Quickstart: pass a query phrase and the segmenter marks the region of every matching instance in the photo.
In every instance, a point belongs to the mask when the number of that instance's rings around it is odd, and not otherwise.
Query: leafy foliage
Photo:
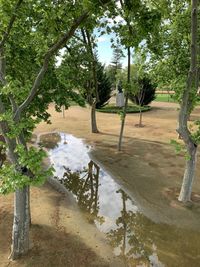
[[[146,77],[142,77],[144,78],[139,78],[137,82],[138,84],[139,89],[136,93],[136,94],[133,92],[129,93],[129,98],[130,100],[138,105],[143,106],[150,104],[155,98],[155,92],[156,86],[152,83],[150,78]]]
[[[43,184],[46,179],[53,174],[53,168],[51,167],[45,170],[42,162],[46,154],[44,150],[40,149],[39,150],[33,147],[26,151],[23,145],[18,145],[15,152],[18,154],[19,160],[20,168],[10,164],[9,162],[5,162],[0,169],[0,193],[5,194],[13,192],[18,189],[22,188],[27,185],[39,185]]]

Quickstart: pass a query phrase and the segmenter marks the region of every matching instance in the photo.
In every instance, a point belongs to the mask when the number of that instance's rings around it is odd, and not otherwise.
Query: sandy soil
[[[13,217],[12,212],[13,207],[12,202],[12,195],[5,197],[1,197],[0,212],[1,219],[0,226],[0,234],[1,238],[0,249],[0,266],[3,267],[9,266],[18,267],[39,267],[84,266],[84,267],[91,266],[121,266],[119,261],[114,258],[110,247],[106,244],[105,237],[96,229],[94,225],[88,224],[86,220],[78,209],[72,198],[68,195],[58,192],[47,183],[43,186],[39,188],[32,188],[31,192],[32,224],[30,234],[32,250],[24,257],[17,261],[9,262],[7,258],[9,255],[9,249],[11,241],[11,235]]]
[[[88,108],[72,107],[65,112],[65,119],[61,113],[54,112],[54,106],[50,105],[49,110],[52,116],[52,125],[41,124],[36,128],[35,133],[56,131],[70,133],[84,139],[95,147],[91,155],[111,173],[128,193],[132,196],[144,214],[156,222],[168,223],[195,230],[199,228],[199,221],[200,217],[198,205],[189,209],[181,206],[166,193],[169,188],[180,188],[184,167],[184,157],[175,155],[173,148],[169,144],[170,139],[176,139],[177,110],[178,105],[171,103],[158,103],[152,103],[152,111],[144,113],[143,120],[145,127],[141,128],[134,127],[138,120],[138,114],[131,114],[127,115],[122,152],[117,152],[117,145],[120,126],[120,119],[118,115],[114,114],[97,113],[97,118],[100,134],[90,134],[90,114]],[[94,226],[87,223],[72,200],[66,201],[66,197],[53,189],[50,185],[47,184],[40,188],[33,188],[31,192],[32,196],[32,214],[33,226],[31,230],[32,250],[25,258],[13,263],[7,260],[11,238],[12,214],[12,195],[0,198],[0,266],[30,267],[51,266],[117,266],[116,259],[112,256],[111,248],[107,245],[103,234],[99,233]],[[199,163],[197,169],[197,178],[194,185],[194,191],[200,195],[200,182],[198,178],[200,174]],[[192,121],[198,117],[200,109],[196,109],[191,117]]]

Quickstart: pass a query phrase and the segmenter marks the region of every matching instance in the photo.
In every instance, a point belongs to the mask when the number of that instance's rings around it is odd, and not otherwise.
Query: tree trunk
[[[181,190],[179,195],[178,200],[182,202],[186,202],[191,200],[192,187],[194,178],[195,176],[195,172],[197,153],[197,148],[195,145],[191,144],[191,148],[188,149],[189,158],[186,162],[185,170],[182,185]]]
[[[65,106],[63,104],[62,109],[62,117],[65,118]]]
[[[96,117],[96,102],[94,101],[91,106],[91,123],[92,133],[99,133],[97,126]]]
[[[95,56],[93,50],[93,48],[91,40],[90,33],[87,29],[85,30],[82,28],[81,30],[84,42],[87,50],[91,57],[91,62],[89,62],[89,68],[92,72],[92,74],[94,85],[91,91],[88,92],[88,96],[89,102],[91,106],[91,125],[92,133],[99,133],[97,126],[96,115],[96,105],[99,101],[98,85],[96,64],[97,64]],[[93,100],[93,95],[95,95],[96,100]]]
[[[119,139],[118,146],[118,151],[121,151],[121,149],[123,134],[124,128],[126,115],[128,103],[128,92],[126,92],[125,104],[124,106],[123,113],[121,121],[121,126]],[[127,79],[127,83],[130,84],[130,67],[131,67],[130,63],[131,55],[130,51],[130,47],[128,47],[128,68]]]
[[[183,93],[181,106],[179,114],[179,126],[177,130],[180,136],[183,140],[185,144],[189,158],[186,162],[186,165],[182,185],[180,194],[178,198],[179,201],[187,202],[191,199],[192,187],[193,182],[195,173],[197,145],[191,135],[191,133],[188,128],[188,121],[192,108],[191,94],[197,91],[198,87],[197,80],[199,80],[198,74],[197,57],[197,41],[198,31],[197,33],[198,27],[198,0],[192,0],[191,23],[191,59],[187,82],[185,89]]]
[[[124,109],[123,107],[123,112],[121,120],[121,126],[119,139],[118,146],[118,151],[121,151],[122,142],[124,127],[125,123],[125,119],[127,110],[128,102],[128,95],[126,95]]]
[[[22,130],[18,138],[18,142],[23,145],[26,151],[28,152],[28,149],[26,141],[24,135],[24,131]],[[29,213],[28,218],[29,216],[29,224],[31,227],[31,215],[30,200],[30,186],[27,186],[28,195],[28,199]],[[32,178],[32,172],[31,174],[29,170],[27,174],[28,175],[29,173],[29,177]]]
[[[142,127],[142,111],[140,106],[140,114],[139,123],[139,127]]]
[[[142,86],[142,89],[138,98],[139,102],[139,109],[140,113],[139,120],[139,125],[137,126],[142,127],[142,106],[145,95],[144,90],[144,86]]]
[[[29,248],[29,228],[31,220],[30,213],[30,206],[29,185],[21,190],[16,190],[14,200],[14,220],[13,224],[12,243],[12,251],[9,259],[16,259],[21,255],[27,252]],[[18,161],[18,157],[15,152],[16,144],[16,139],[11,139],[6,136],[9,131],[9,127],[6,121],[0,123],[1,131],[5,139],[6,143],[8,147],[8,156],[15,167],[17,171],[21,171],[19,162]],[[4,113],[4,106],[0,97],[0,113]],[[22,141],[24,141],[21,134],[20,139]]]
[[[30,223],[29,214],[30,216],[29,207],[29,188],[27,187],[22,188],[24,189],[17,189],[15,193],[14,202],[14,219],[13,223],[12,244],[12,249],[10,257],[10,259],[14,260],[18,258],[28,252],[29,248],[29,227]]]

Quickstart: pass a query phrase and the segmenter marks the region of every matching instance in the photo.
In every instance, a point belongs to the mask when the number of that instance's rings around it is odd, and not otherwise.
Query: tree
[[[162,23],[161,40],[158,44],[160,48],[160,57],[153,55],[152,60],[152,65],[150,62],[150,68],[154,69],[151,72],[159,87],[163,86],[167,86],[171,89],[175,90],[176,98],[180,104],[180,109],[178,121],[178,127],[177,131],[184,143],[186,150],[186,165],[180,194],[178,198],[179,201],[186,202],[190,200],[195,172],[196,160],[196,152],[199,140],[199,125],[198,121],[193,123],[197,124],[197,131],[194,132],[189,129],[188,122],[190,115],[196,104],[198,97],[197,93],[199,84],[199,75],[198,48],[199,39],[198,34],[198,15],[199,1],[193,1],[190,5],[188,1],[180,1],[175,5],[171,5],[168,2],[164,18],[166,23]],[[180,144],[175,141],[176,145],[180,147]],[[191,16],[189,15],[191,11]]]
[[[88,83],[89,88],[87,88],[88,95],[87,93],[87,95],[88,101],[91,107],[91,125],[92,133],[98,133],[99,131],[97,127],[96,116],[96,105],[99,101],[98,87],[97,72],[97,62],[94,51],[93,50],[94,44],[94,40],[92,44],[92,40],[91,35],[88,29],[84,30],[83,27],[81,33],[82,31],[83,40],[85,44],[89,57],[89,72],[91,72],[91,76],[92,78]]]
[[[76,98],[80,100],[79,103],[80,105],[85,99],[91,107],[91,127],[93,133],[98,131],[97,127],[95,111],[96,107],[99,108],[105,104],[109,100],[111,92],[111,87],[110,82],[104,70],[104,66],[99,62],[95,49],[95,42],[94,38],[90,32],[86,29],[81,28],[81,31],[77,32],[75,37],[66,48],[61,65],[58,67],[59,78],[62,82],[63,86],[67,89],[67,88],[72,89],[73,87],[74,94],[78,92],[78,95],[75,95]],[[93,27],[94,22],[93,21],[89,27]],[[77,70],[79,74],[77,77]]]
[[[119,139],[118,146],[118,150],[121,151],[122,140],[125,122],[127,106],[128,106],[128,96],[131,89],[131,74],[130,76],[131,70],[131,65],[130,61],[131,57],[131,48],[137,48],[142,41],[146,40],[146,43],[150,46],[152,45],[154,40],[155,40],[154,36],[158,35],[155,30],[159,25],[161,17],[160,12],[156,9],[152,8],[141,1],[120,1],[121,6],[121,10],[120,14],[123,18],[126,23],[115,28],[115,30],[121,40],[121,44],[125,46],[127,50],[128,58],[128,65],[127,82],[125,86],[125,103],[121,118],[121,126]]]
[[[151,82],[150,78],[146,77],[145,77],[138,80],[139,86],[139,93],[135,95],[136,96],[130,94],[130,99],[138,105],[144,106],[150,104],[155,98],[155,89],[156,89],[155,85]]]
[[[118,43],[115,48],[114,46],[113,52],[113,56],[112,60],[110,64],[107,68],[107,71],[109,75],[110,79],[112,82],[113,86],[117,87],[116,86],[117,80],[116,76],[119,69],[120,70],[122,69],[122,65],[121,61],[122,57],[124,57],[122,50],[122,49]]]
[[[195,174],[196,161],[197,154],[196,156],[200,130],[198,130],[193,136],[188,127],[188,121],[193,105],[193,101],[197,93],[199,85],[199,73],[198,50],[198,14],[199,0],[192,0],[191,17],[191,55],[190,66],[189,70],[185,88],[182,95],[179,116],[179,121],[178,119],[179,125],[177,131],[180,135],[183,140],[187,150],[187,154],[186,165],[182,185],[180,194],[178,200],[183,202],[190,201],[191,197],[192,187]]]
[[[184,143],[186,150],[186,165],[181,190],[179,197],[178,196],[179,201],[185,202],[191,199],[192,186],[195,174],[196,158],[196,152],[199,140],[199,125],[198,121],[194,123],[197,124],[197,131],[195,132],[191,131],[188,126],[188,121],[191,113],[197,102],[198,97],[197,95],[199,82],[198,81],[198,75],[199,64],[197,54],[197,44],[199,43],[198,26],[198,15],[199,1],[192,1],[190,5],[188,1],[180,1],[175,5],[168,5],[165,19],[169,22],[162,24],[162,36],[160,44],[162,59],[153,55],[154,64],[150,64],[154,71],[152,71],[152,77],[157,81],[159,86],[166,85],[174,90],[175,90],[177,100],[180,104],[180,109],[178,121],[178,127],[177,131]],[[176,145],[180,146],[176,141]],[[190,11],[191,13],[191,20],[190,17]]]
[[[104,1],[92,3],[85,1],[77,3],[44,2],[40,2],[30,1],[26,3],[22,0],[18,0],[13,8],[13,1],[1,1],[0,6],[2,22],[0,32],[1,39],[0,44],[0,80],[1,84],[0,107],[0,127],[2,134],[5,139],[11,165],[5,164],[4,163],[0,171],[1,181],[1,193],[15,192],[14,215],[11,258],[15,259],[29,250],[29,233],[30,217],[29,186],[39,184],[45,180],[50,174],[52,169],[44,171],[42,167],[42,160],[45,155],[43,151],[27,147],[24,133],[24,129],[32,128],[37,121],[32,118],[27,119],[30,112],[30,106],[34,111],[34,101],[39,92],[45,77],[56,53],[73,37],[76,30],[88,17],[102,10],[102,5],[110,1]],[[13,54],[21,64],[18,67],[12,59]],[[15,44],[16,49],[12,49],[11,44]],[[32,49],[33,47],[35,52],[31,55]],[[16,38],[16,35],[20,35],[20,39]],[[20,60],[22,55],[23,61]]]
[[[155,89],[156,89],[155,85],[153,85],[150,79],[150,78],[144,76],[143,78],[138,78],[135,82],[137,89],[138,90],[132,91],[129,94],[129,99],[134,103],[138,105],[140,110],[140,117],[138,126],[140,127],[144,126],[142,124],[142,107],[149,104],[150,103],[155,99]]]

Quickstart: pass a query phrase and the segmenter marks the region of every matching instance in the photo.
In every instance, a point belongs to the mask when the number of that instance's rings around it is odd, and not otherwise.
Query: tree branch
[[[92,45],[89,31],[86,29],[81,28],[82,38],[83,36],[83,41],[85,45],[87,51],[90,55],[91,57],[91,61],[89,65],[90,70],[92,70],[93,79],[94,83],[94,90],[96,97],[96,103],[99,102],[98,85],[97,77],[96,64],[95,56],[94,55]],[[90,96],[89,96],[91,99],[92,94],[90,91]]]
[[[10,32],[15,21],[17,12],[23,1],[24,0],[18,0],[18,1],[15,6],[11,17],[8,25],[6,30],[3,35],[3,37],[0,43],[0,48],[2,48],[7,40],[9,36]]]
[[[68,40],[72,37],[75,31],[81,23],[87,19],[89,15],[89,11],[85,11],[80,17],[75,20],[71,27],[69,31],[62,36],[57,42],[55,42],[45,55],[44,58],[43,64],[35,80],[32,88],[28,96],[24,102],[20,105],[15,114],[13,119],[16,121],[19,120],[21,114],[28,106],[31,102],[35,96],[45,74],[48,68],[49,62],[51,58],[59,49],[63,47]]]
[[[86,34],[88,42],[89,49],[91,54],[92,60],[92,69],[94,82],[94,86],[96,98],[96,103],[100,102],[99,101],[98,85],[97,76],[97,71],[96,66],[97,64],[93,50],[91,40],[89,31],[86,28]]]

